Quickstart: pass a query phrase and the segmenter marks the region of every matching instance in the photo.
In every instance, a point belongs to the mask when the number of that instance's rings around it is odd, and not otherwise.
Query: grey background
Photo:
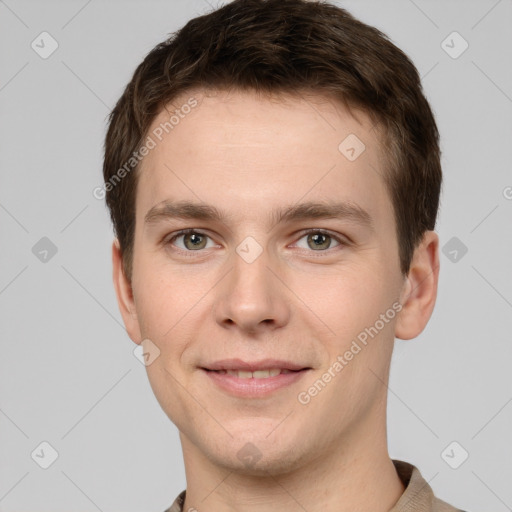
[[[192,17],[212,9],[207,1],[0,1],[0,167],[1,171],[0,208],[1,235],[0,272],[1,355],[0,366],[0,511],[163,511],[186,486],[178,433],[160,408],[149,386],[144,366],[132,355],[135,347],[123,329],[111,282],[110,248],[112,233],[105,205],[93,197],[92,190],[101,184],[102,150],[106,117],[145,53]],[[512,510],[512,412],[511,343],[512,311],[512,164],[512,4],[511,0],[451,1],[356,1],[337,2],[361,19],[380,28],[413,59],[420,72],[441,131],[445,180],[438,230],[442,247],[455,237],[442,255],[439,295],[433,318],[420,337],[410,342],[397,341],[389,387],[389,443],[391,456],[415,463],[438,496],[469,512]],[[30,47],[42,31],[48,31],[60,46],[45,60]],[[59,458],[46,470],[30,456],[44,440],[54,447]],[[453,440],[470,454],[458,469],[451,468],[441,454]],[[470,44],[457,59],[447,54],[441,43],[455,30]],[[46,263],[36,257],[44,236],[56,246],[57,254],[48,253]],[[454,262],[452,249],[463,243],[469,251]],[[461,459],[461,447],[448,452],[453,462]],[[461,39],[447,39],[453,51],[461,48]]]

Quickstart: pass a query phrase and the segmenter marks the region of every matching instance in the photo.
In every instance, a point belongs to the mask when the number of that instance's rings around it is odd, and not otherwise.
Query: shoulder
[[[177,497],[171,506],[163,512],[183,512],[183,505],[185,500],[186,490],[183,490]]]
[[[423,477],[418,469],[413,464],[398,460],[393,460],[396,470],[404,485],[405,489],[403,494],[390,512],[466,512],[449,504],[435,496],[432,489],[428,483]]]

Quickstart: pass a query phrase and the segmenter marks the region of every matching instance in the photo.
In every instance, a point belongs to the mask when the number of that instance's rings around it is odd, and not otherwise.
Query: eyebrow
[[[270,216],[273,225],[301,220],[316,219],[347,219],[369,229],[374,230],[373,220],[369,213],[358,205],[352,202],[307,202],[272,210]],[[189,219],[221,222],[226,223],[232,216],[225,213],[212,205],[187,201],[172,201],[166,200],[152,207],[145,215],[145,224],[154,224],[164,220],[181,219]]]

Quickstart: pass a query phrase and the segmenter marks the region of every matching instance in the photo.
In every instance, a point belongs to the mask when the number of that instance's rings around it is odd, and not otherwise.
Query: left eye
[[[307,247],[303,247],[301,248],[311,249],[315,251],[319,251],[325,250],[331,248],[333,240],[337,245],[341,245],[339,241],[335,237],[324,231],[315,230],[304,234],[299,240],[306,239]]]

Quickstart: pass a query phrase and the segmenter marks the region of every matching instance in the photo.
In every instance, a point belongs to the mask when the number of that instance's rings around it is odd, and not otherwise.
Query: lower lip
[[[256,378],[240,378],[236,376],[228,374],[222,374],[218,372],[202,369],[203,373],[222,389],[235,396],[244,397],[265,397],[273,392],[291,385],[299,380],[309,371],[308,369],[287,373],[282,373],[276,376],[258,379]]]

